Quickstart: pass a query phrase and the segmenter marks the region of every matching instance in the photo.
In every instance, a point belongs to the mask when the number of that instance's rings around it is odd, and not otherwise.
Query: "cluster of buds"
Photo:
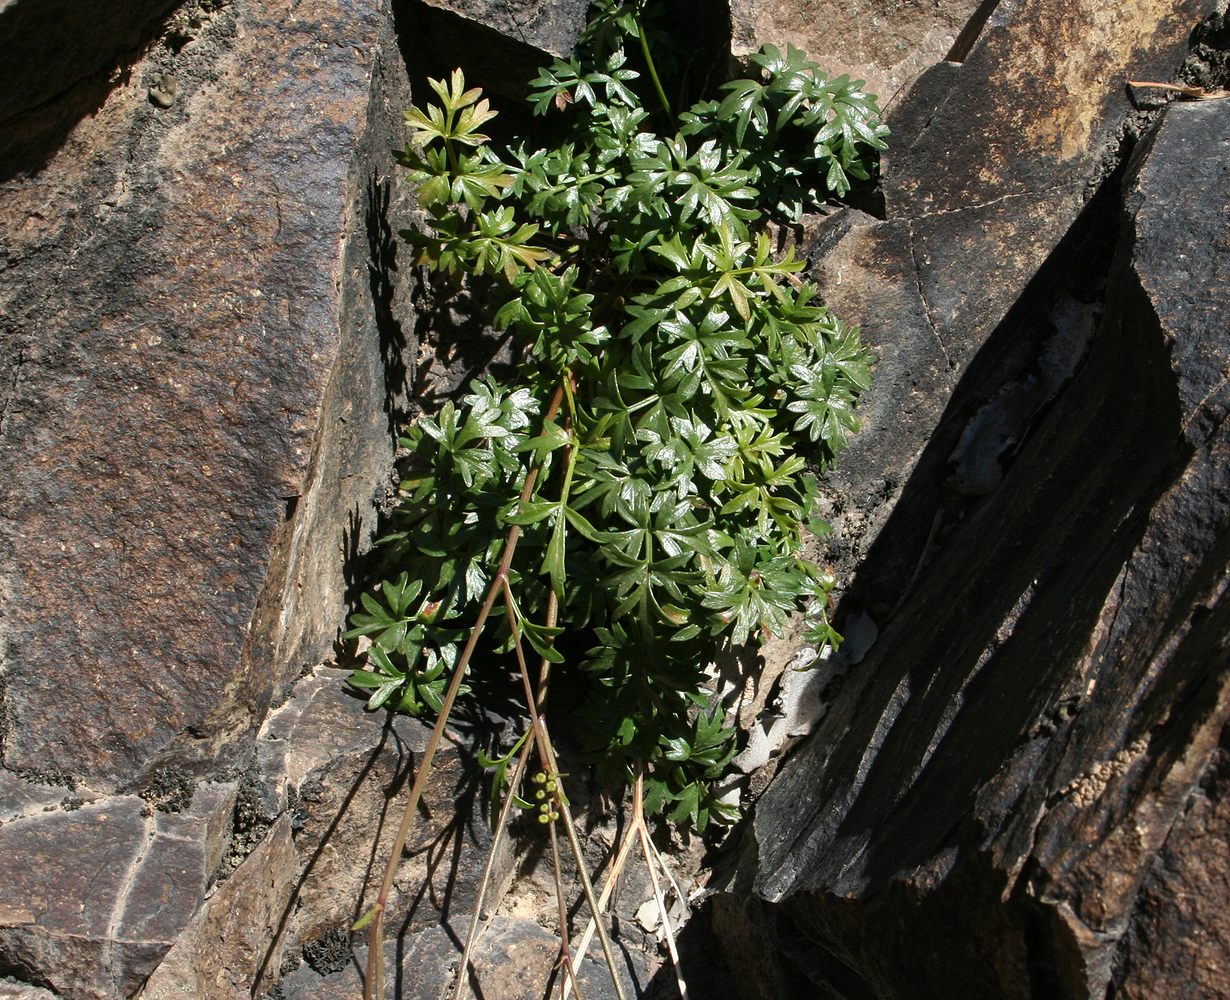
[[[556,808],[559,798],[559,790],[556,776],[547,774],[540,771],[533,776],[533,781],[538,787],[533,796],[538,803],[538,821],[543,824],[551,823],[559,819],[560,814]]]

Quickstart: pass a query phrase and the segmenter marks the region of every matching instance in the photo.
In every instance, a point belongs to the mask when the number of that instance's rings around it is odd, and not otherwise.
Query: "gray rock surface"
[[[109,998],[130,996],[193,917],[227,842],[227,824],[234,796],[234,786],[201,785],[183,813],[159,812],[136,796],[112,796],[76,807],[41,808],[0,825],[0,949],[6,968],[17,969],[66,997]]]
[[[42,988],[5,980],[0,980],[0,1000],[56,1000],[54,994]]]

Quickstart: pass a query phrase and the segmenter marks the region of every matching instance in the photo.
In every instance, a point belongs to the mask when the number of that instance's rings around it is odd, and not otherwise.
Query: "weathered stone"
[[[1189,31],[1210,4],[1194,1],[1165,10],[1113,10],[1098,4],[998,4],[988,21],[984,4],[961,45],[963,62],[941,62],[913,84],[887,115],[895,136],[882,166],[889,219],[877,225],[846,210],[820,225],[810,257],[825,301],[845,320],[859,324],[878,359],[877,382],[861,402],[865,428],[825,481],[835,533],[828,557],[843,582],[856,590],[854,613],[870,609],[877,621],[890,613],[929,559],[959,495],[980,495],[1000,486],[1002,459],[1012,454],[1036,414],[1048,404],[1082,356],[1096,318],[1095,289],[1103,280],[1115,223],[1106,224],[1108,195],[1095,196],[1118,160],[1122,132],[1133,109],[1121,85],[1123,77],[1141,73],[1164,77],[1183,61]],[[895,523],[895,557],[867,566],[869,556],[891,514]],[[909,504],[902,501],[906,482],[913,488]]]
[[[208,899],[137,995],[144,1000],[170,1000],[182,997],[207,997],[213,1000],[243,1000],[253,995],[280,970],[281,935],[299,866],[292,841],[290,815],[283,815],[266,837],[217,891]]]
[[[0,827],[0,948],[6,967],[17,968],[68,997],[111,998],[129,997],[175,940],[203,898],[209,876],[221,850],[225,819],[233,799],[233,788],[202,786],[188,810],[178,815],[157,814],[137,796],[114,796],[68,811],[40,812],[18,818]]]
[[[1144,995],[1172,967],[1192,971],[1211,996],[1230,991],[1220,900],[1214,902],[1225,853],[1209,847],[1207,863],[1177,866],[1178,853],[1223,822],[1200,782],[1219,782],[1217,758],[1230,716],[1230,610],[1225,591],[1230,572],[1230,354],[1224,334],[1224,303],[1230,293],[1226,166],[1230,159],[1230,103],[1171,107],[1143,159],[1128,178],[1121,248],[1109,282],[1106,310],[1085,364],[1025,439],[997,489],[969,507],[859,668],[848,675],[816,732],[782,769],[757,808],[745,861],[714,920],[734,955],[761,959],[747,996],[872,995],[882,997],[1102,997],[1112,985]],[[948,443],[933,441],[918,467],[947,455]],[[895,529],[890,520],[877,544],[891,548]],[[783,957],[765,972],[762,959],[776,948]],[[1196,868],[1210,870],[1212,884],[1198,885]]]
[[[401,816],[413,772],[427,743],[429,729],[412,718],[398,717],[382,728],[378,718],[364,713],[362,700],[343,689],[336,674],[315,693],[288,741],[295,783],[295,841],[303,872],[296,890],[296,903],[284,936],[288,950],[316,940],[332,928],[349,926],[374,900]],[[386,916],[387,926],[413,930],[441,924],[460,934],[471,911],[491,838],[477,795],[483,774],[463,744],[449,733],[434,760],[432,774],[399,867]],[[490,891],[497,894],[511,875],[511,857],[505,851]]]
[[[104,102],[116,79],[128,73],[141,51],[179,0],[124,0],[93,9],[65,0],[3,0],[0,4],[0,50],[6,54],[0,69],[0,180],[41,167],[74,124],[84,115],[95,111]]]
[[[834,534],[823,543],[823,555],[844,582],[849,580],[894,507],[909,471],[916,465],[957,382],[946,347],[929,320],[919,288],[908,221],[879,222],[862,213],[845,209],[823,221],[812,238],[813,275],[827,303],[846,321],[859,324],[863,341],[876,356],[875,383],[859,404],[860,429],[839,462],[824,478],[825,515],[834,526]]]
[[[888,105],[899,92],[930,66],[947,57],[964,28],[981,8],[978,0],[961,0],[939,4],[901,3],[897,0],[860,0],[838,5],[816,0],[731,0],[732,53],[741,59],[769,42],[783,49],[789,43],[802,50],[832,76],[844,74],[866,81],[866,91],[879,96],[882,106]]]
[[[1230,896],[1230,772],[1227,767],[1227,747],[1224,742],[1220,752],[1171,831],[1143,885],[1132,923],[1122,945],[1123,970],[1116,978],[1116,995],[1128,1000],[1148,1000],[1173,994],[1175,984],[1182,984],[1187,995],[1214,997],[1224,994],[1230,973],[1225,957],[1230,955],[1230,916],[1224,903]]]
[[[269,715],[262,729],[257,747],[256,766],[259,777],[262,817],[272,821],[298,800],[301,787],[310,775],[349,755],[369,752],[381,742],[383,716],[364,712],[362,700],[345,686],[345,673],[334,669],[317,669],[300,680],[287,700]],[[414,749],[422,750],[421,724],[401,716],[393,724],[399,738],[411,741]]]
[[[192,995],[240,998],[272,984],[285,959],[294,960],[305,947],[349,927],[372,901],[400,819],[409,776],[427,744],[428,730],[422,723],[404,716],[390,720],[364,712],[363,700],[345,689],[341,671],[321,670],[302,679],[284,704],[270,715],[258,745],[255,801],[258,815],[274,821],[267,834],[204,905],[151,978],[142,997],[149,1000]],[[491,837],[476,814],[475,788],[481,773],[450,735],[441,748],[390,899],[386,925],[406,933],[439,932],[447,943],[464,933]],[[499,894],[511,875],[511,857],[506,848],[496,866],[490,893]]]
[[[41,988],[0,979],[0,1000],[56,1000],[55,994]]]
[[[889,118],[909,125],[885,157],[884,185],[890,216],[910,217],[920,284],[933,325],[961,371],[1068,229],[1116,159],[1124,122],[1132,109],[1122,83],[1127,77],[1164,78],[1183,61],[1191,28],[1216,5],[1205,0],[1112,7],[1090,1],[999,4],[964,63],[955,72],[945,67],[920,79]]]
[[[53,810],[66,802],[76,800],[76,794],[66,786],[27,781],[9,772],[0,769],[0,826],[29,815]]]
[[[372,484],[383,484],[394,448],[390,429],[406,370],[397,359],[407,336],[388,311],[398,276],[388,213],[398,210],[381,175],[402,137],[396,118],[409,99],[388,7],[330,1],[282,2],[243,11],[223,6],[190,44],[156,48],[72,134],[44,172],[5,186],[6,213],[0,221],[3,394],[0,421],[0,573],[5,767],[84,777],[99,788],[138,787],[163,766],[197,773],[240,760],[275,691],[327,650],[343,615],[341,551],[358,552],[373,525]],[[165,112],[148,104],[145,79],[153,70],[175,69],[177,102]]]

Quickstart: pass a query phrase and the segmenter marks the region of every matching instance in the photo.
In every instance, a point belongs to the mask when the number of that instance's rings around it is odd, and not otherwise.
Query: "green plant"
[[[457,69],[449,81],[429,81],[440,103],[406,113],[413,139],[403,158],[427,216],[422,228],[404,232],[420,262],[447,278],[482,282],[495,328],[512,332],[521,353],[517,386],[480,378],[462,400],[416,422],[402,440],[409,457],[393,531],[382,540],[395,574],[367,596],[348,636],[371,638],[367,667],[351,683],[372,693],[368,706],[447,714],[486,623],[492,651],[516,655],[533,721],[528,747],[536,742],[544,774],[559,774],[542,719],[548,670],[565,662],[560,636],[588,636],[592,648],[573,665],[587,677],[589,697],[575,714],[580,742],[608,783],[635,785],[636,806],[699,829],[734,818],[715,785],[735,752],[735,737],[714,697],[706,668],[722,645],[757,643],[802,610],[811,614],[813,642],[837,643],[826,615],[830,573],[804,556],[804,531],[824,535],[814,469],[830,463],[857,425],[853,406],[870,381],[869,358],[855,332],[824,308],[791,251],[776,252],[766,225],[798,218],[805,206],[868,176],[886,134],[873,99],[845,77],[830,80],[796,50],[767,47],[754,58],[762,79],[727,83],[720,99],[699,102],[676,117],[652,54],[652,20],[645,2],[601,1],[577,53],[544,69],[531,85],[534,110],[560,119],[567,137],[553,148],[498,150],[480,130],[495,114]],[[529,679],[526,645],[542,660],[538,690]],[[493,762],[502,777],[517,750]]]

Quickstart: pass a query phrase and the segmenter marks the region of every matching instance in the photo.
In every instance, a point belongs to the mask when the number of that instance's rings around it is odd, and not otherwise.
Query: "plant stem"
[[[472,951],[477,941],[479,924],[486,892],[492,876],[495,860],[502,838],[506,831],[509,818],[537,735],[531,729],[522,748],[503,803],[493,835],[469,927],[453,993],[453,1000],[464,1000],[467,990],[466,974],[470,964]]]
[[[675,123],[672,109],[663,89],[651,52],[643,22],[638,18],[637,25],[640,44],[657,96],[673,128]]]
[[[579,983],[570,952],[567,907],[562,881],[561,862],[555,825],[553,821],[548,824],[558,910],[558,917],[560,924],[560,948],[562,972],[561,995],[570,981],[578,1000],[583,1000]],[[578,868],[583,867],[583,858],[577,858]],[[567,809],[562,803],[562,808]]]
[[[618,1000],[626,1000],[609,936],[600,919],[600,913],[591,882],[586,871],[583,852],[568,805],[567,799],[561,788],[558,794],[560,816],[567,832],[570,845],[577,862],[577,869],[583,892],[593,915],[600,941]],[[520,632],[510,586],[505,578],[503,585],[513,634],[515,652],[525,689],[533,728],[538,734],[538,747],[544,772],[555,777],[557,784],[562,785],[558,762],[529,680],[528,670],[520,640]],[[560,930],[566,963],[571,965],[567,950],[568,929],[565,915]]]
[[[413,819],[465,672],[496,599],[506,584],[507,576],[521,533],[520,525],[513,525],[509,530],[500,566],[490,586],[467,643],[457,662],[440,711],[418,769],[386,867],[374,910],[371,928],[363,1000],[383,1000],[383,920],[396,871],[407,840]],[[523,504],[532,495],[540,467],[536,465],[527,472],[520,499]],[[562,381],[554,394],[543,423],[553,419],[561,404],[564,390]]]

